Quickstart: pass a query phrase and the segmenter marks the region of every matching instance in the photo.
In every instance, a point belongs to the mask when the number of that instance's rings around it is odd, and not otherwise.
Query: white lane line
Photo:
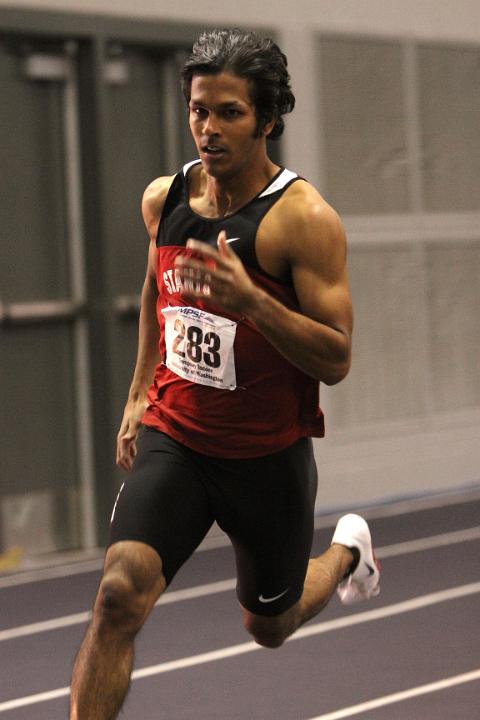
[[[70,695],[70,687],[65,687],[28,696],[0,703],[0,713],[9,711],[10,710],[50,701]]]
[[[444,546],[480,539],[480,526],[468,529],[462,530],[381,547],[376,550],[376,554],[379,559],[384,559],[401,555],[428,550]],[[16,627],[0,631],[0,642],[44,632],[51,631],[88,622],[91,616],[90,612],[86,611],[70,615]],[[156,606],[202,597],[235,589],[236,578],[210,583],[175,591],[168,591],[157,601]]]
[[[340,720],[388,705],[404,701],[422,695],[440,691],[458,685],[478,680],[480,680],[480,668],[473,671],[443,679],[439,681],[411,688],[407,690],[380,697],[369,701],[311,718],[310,720]]]
[[[287,640],[289,642],[365,623],[374,621],[420,609],[440,603],[480,593],[480,582],[470,584],[433,593],[368,611],[354,614],[348,616],[314,624],[300,629]],[[132,680],[144,678],[194,666],[200,665],[256,651],[262,649],[255,642],[251,641],[235,645],[138,669],[132,673]],[[15,699],[0,703],[0,713],[28,705],[32,705],[65,696],[69,694],[69,688],[65,687],[42,693]]]
[[[217,593],[234,590],[236,586],[236,578],[232,578],[225,580],[209,583],[181,590],[166,592],[155,604],[155,606],[193,599]]]
[[[88,622],[92,616],[90,611],[82,612],[48,620],[24,625],[0,631],[0,642],[44,632],[65,628],[71,626]],[[157,601],[156,606],[192,599],[227,591],[235,589],[236,583],[236,579],[229,579],[227,580],[210,583],[180,590],[167,592]]]
[[[24,625],[0,631],[0,642],[41,633],[60,629],[88,622],[92,614],[88,611],[78,613],[44,621]]]
[[[450,532],[389,545],[376,549],[376,555],[380,558],[388,558],[437,548],[480,539],[480,526],[476,526],[471,528],[458,531],[454,531]]]
[[[56,567],[43,568],[32,570],[26,570],[10,576],[5,576],[0,578],[0,590],[21,585],[47,580],[57,579],[101,570],[103,566],[103,553],[101,558],[76,562],[67,566],[63,565]]]
[[[308,625],[299,629],[289,640],[308,637],[366,622],[370,622],[421,609],[428,606],[480,593],[480,581],[465,585],[431,593],[422,596],[418,596],[408,600],[374,609],[324,622]]]

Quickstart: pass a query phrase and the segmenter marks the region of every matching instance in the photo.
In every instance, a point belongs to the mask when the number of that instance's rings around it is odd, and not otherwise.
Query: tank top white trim
[[[289,182],[298,177],[297,173],[291,171],[287,169],[283,169],[283,170],[274,181],[266,187],[266,189],[257,197],[262,198],[274,193],[275,192],[284,188]],[[182,170],[185,177],[192,166],[202,162],[198,159],[187,163],[184,165]]]

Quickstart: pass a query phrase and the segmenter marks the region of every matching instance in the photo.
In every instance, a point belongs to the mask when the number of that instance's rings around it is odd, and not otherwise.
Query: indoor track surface
[[[380,597],[351,607],[342,606],[335,595],[325,611],[302,628],[279,650],[260,649],[244,632],[234,589],[234,564],[232,550],[221,541],[208,544],[191,558],[154,610],[138,640],[133,681],[121,718],[128,720],[332,720],[354,717],[363,720],[480,720],[480,492],[409,504],[366,511],[383,571]],[[80,562],[0,577],[0,720],[67,720],[68,688],[73,658],[82,639],[101,569],[99,559]],[[336,518],[319,517],[313,552],[318,553],[329,544]]]

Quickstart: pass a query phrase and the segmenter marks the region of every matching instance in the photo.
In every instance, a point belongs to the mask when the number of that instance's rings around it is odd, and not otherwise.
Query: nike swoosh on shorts
[[[262,593],[259,597],[260,598],[258,598],[261,603],[269,603],[274,602],[274,601],[279,599],[287,593],[290,588],[288,588],[276,596],[274,596],[269,598],[265,598]]]

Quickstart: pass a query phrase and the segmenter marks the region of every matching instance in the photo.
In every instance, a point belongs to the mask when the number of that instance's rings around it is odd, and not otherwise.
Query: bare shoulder
[[[284,219],[285,229],[290,237],[295,237],[298,241],[297,245],[299,249],[312,250],[312,244],[318,250],[332,250],[336,248],[340,250],[345,249],[345,233],[340,217],[333,207],[325,200],[314,186],[303,180],[299,180],[291,185],[284,194],[279,203],[279,209]]]
[[[311,184],[303,180],[297,180],[289,187],[267,215],[269,223],[265,230],[270,238],[275,237],[274,249],[270,244],[270,252],[276,252],[281,258],[278,262],[278,267],[283,268],[287,265],[292,273],[301,268],[322,276],[326,282],[336,282],[345,269],[346,263],[346,241],[344,229],[339,215]]]
[[[157,231],[160,218],[168,192],[175,176],[163,176],[157,178],[148,185],[144,192],[142,200],[142,213],[144,221],[150,236],[156,236]]]
[[[302,266],[316,272],[322,272],[324,276],[337,275],[346,262],[346,246],[345,235],[341,221],[337,213],[311,184],[303,180],[296,180],[287,189],[266,215],[260,224],[257,235],[256,250],[260,265],[270,274],[280,277],[289,276],[294,269]]]

